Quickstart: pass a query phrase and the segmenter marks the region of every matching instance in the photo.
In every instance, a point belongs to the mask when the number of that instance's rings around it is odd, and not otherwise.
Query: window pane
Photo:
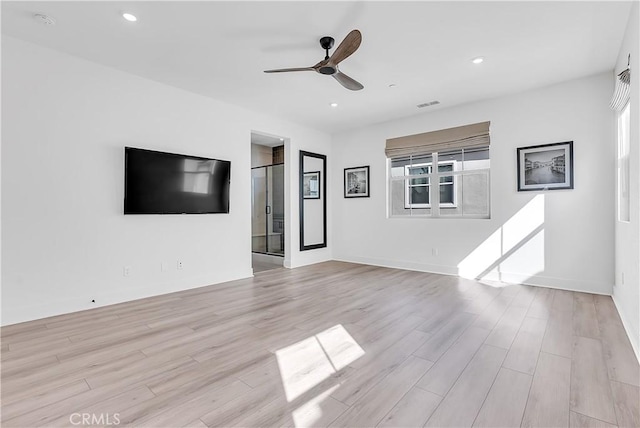
[[[429,186],[414,186],[416,187],[411,187],[410,192],[410,204],[413,205],[417,204],[422,205],[429,204]]]
[[[430,215],[430,208],[425,207],[424,200],[428,200],[428,186],[409,186],[409,180],[401,180],[395,179],[390,181],[390,215],[395,216]],[[413,200],[414,206],[411,205]]]
[[[420,155],[395,158],[391,159],[391,177],[400,177],[408,175],[416,175],[429,174],[431,166],[432,158],[431,154],[427,155]]]
[[[618,118],[618,196],[618,221],[629,221],[630,219],[630,128],[630,103],[628,103]]]
[[[414,166],[426,164],[431,164],[432,160],[432,154],[426,154],[424,155],[418,155],[397,157],[391,159],[391,167],[393,168],[409,166],[415,165]]]
[[[489,147],[483,147],[479,148],[465,149],[464,152],[464,158],[462,166],[462,170],[469,170],[486,169],[490,168]]]
[[[404,176],[405,171],[404,167],[392,167],[391,170],[391,177],[400,177]]]
[[[489,217],[490,213],[489,206],[489,175],[488,171],[478,173],[466,174],[460,177],[460,181],[462,188],[462,195],[460,199],[462,207],[462,215],[467,216],[474,216]]]
[[[425,166],[417,167],[413,166],[415,167],[407,167],[408,173],[407,175],[414,175],[429,174],[430,172],[430,166]]]
[[[454,170],[454,166],[452,163],[442,164],[442,162],[439,162],[438,171],[440,173],[446,172],[450,172]]]
[[[391,165],[391,177],[400,177],[405,175],[405,166],[410,165],[410,157],[409,156],[396,158],[391,159],[390,163]]]
[[[411,165],[414,166],[427,165],[431,165],[432,163],[432,155],[430,154],[426,154],[422,155],[415,155],[411,156]]]
[[[451,184],[444,184],[440,185],[440,204],[454,204],[455,202],[454,194],[455,190],[453,183],[453,177],[449,176],[451,180]]]
[[[439,152],[438,155],[439,163],[446,162],[451,162],[453,161],[458,162],[462,162],[463,160],[463,151],[462,149],[458,149],[456,150],[452,150],[444,152]]]
[[[410,210],[406,208],[408,208],[408,204],[409,203],[405,204],[405,195],[406,189],[409,180],[392,180],[390,183],[390,215],[396,216],[403,215],[410,215]]]
[[[429,180],[428,177],[423,177],[425,178],[419,178],[411,179],[411,185],[425,185],[429,183],[428,180]]]
[[[442,217],[450,216],[461,217],[463,212],[460,202],[462,189],[460,176],[453,177],[453,176],[440,177],[448,180],[448,184],[440,184],[440,206],[439,215]]]

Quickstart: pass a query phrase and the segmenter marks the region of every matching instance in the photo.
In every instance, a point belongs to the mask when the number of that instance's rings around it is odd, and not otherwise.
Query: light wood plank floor
[[[252,278],[2,328],[2,427],[72,426],[85,414],[94,415],[96,423],[154,427],[257,426],[514,427],[640,426],[640,370],[610,297],[517,285],[505,287],[447,276],[336,262],[330,262],[297,269],[265,271]]]

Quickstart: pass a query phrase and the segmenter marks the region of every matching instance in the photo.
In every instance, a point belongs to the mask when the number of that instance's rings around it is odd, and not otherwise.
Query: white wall
[[[298,192],[298,153],[300,149],[326,154],[331,161],[330,136],[317,131],[173,88],[15,39],[2,36],[2,325],[251,276],[250,133],[254,130],[287,137],[287,173],[289,177],[285,198],[291,209],[287,214],[287,265],[292,267],[331,259],[331,248],[299,253]],[[123,216],[124,145],[231,160],[232,164],[230,215]],[[130,277],[123,277],[123,266],[131,266]],[[176,260],[183,260],[185,270],[177,271]],[[161,272],[163,262],[168,270]]]
[[[639,76],[640,70],[640,36],[639,32],[640,8],[637,1],[633,6],[622,46],[619,54],[614,73],[614,77],[627,66],[627,58],[631,53],[631,108],[630,187],[630,222],[623,222],[615,221],[615,235],[616,239],[615,250],[615,262],[616,270],[613,297],[637,356],[640,361],[640,188],[640,113],[640,81]],[[624,273],[624,284],[621,278]]]
[[[484,278],[609,294],[614,280],[614,213],[613,196],[615,163],[614,116],[607,106],[613,86],[611,72],[512,96],[436,111],[337,135],[333,139],[333,175],[340,178],[345,167],[371,165],[371,198],[342,199],[342,180],[334,184],[333,231],[333,252],[336,259],[451,274],[483,274]],[[491,120],[491,220],[469,220],[402,218],[387,218],[387,176],[384,149],[385,139]],[[516,192],[516,147],[574,140],[575,189],[544,192]]]

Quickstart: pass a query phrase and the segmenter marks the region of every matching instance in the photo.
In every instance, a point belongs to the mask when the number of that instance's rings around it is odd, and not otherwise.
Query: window
[[[490,218],[489,178],[490,166],[489,147],[474,147],[467,149],[461,149],[436,152],[426,155],[412,155],[392,158],[389,160],[390,170],[389,197],[390,201],[389,217],[419,216],[423,217],[476,218]],[[438,183],[437,199],[432,190],[432,183]],[[438,165],[437,172],[433,167],[434,163]]]
[[[426,208],[430,207],[429,187],[429,176],[432,172],[432,164],[405,165],[405,176],[412,176],[416,175],[420,177],[411,179],[405,184],[405,208]],[[456,181],[456,177],[452,175],[440,176],[440,207],[456,207],[456,191],[455,187]],[[439,173],[451,172],[455,170],[456,161],[439,162],[438,169]]]
[[[630,153],[630,103],[627,103],[618,116],[618,134],[617,167],[618,171],[617,184],[618,220],[626,222],[630,221]]]
[[[390,139],[386,141],[385,153],[389,164],[389,183],[388,192],[390,217],[406,217],[490,218],[490,203],[489,122],[479,123]]]

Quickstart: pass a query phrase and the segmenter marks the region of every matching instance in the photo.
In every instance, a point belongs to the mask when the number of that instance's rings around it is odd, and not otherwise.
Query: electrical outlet
[[[123,269],[123,276],[126,277],[130,276],[130,274],[131,268],[128,266],[124,266]]]
[[[624,285],[625,280],[625,276],[623,271],[621,274],[621,285]]]
[[[432,256],[438,256],[439,254],[439,249],[437,248],[432,248]]]
[[[182,270],[184,266],[182,261],[180,260],[178,260],[177,263],[177,268],[178,270]]]
[[[165,272],[169,270],[169,264],[164,262],[161,262],[161,267],[160,265],[161,272]]]

